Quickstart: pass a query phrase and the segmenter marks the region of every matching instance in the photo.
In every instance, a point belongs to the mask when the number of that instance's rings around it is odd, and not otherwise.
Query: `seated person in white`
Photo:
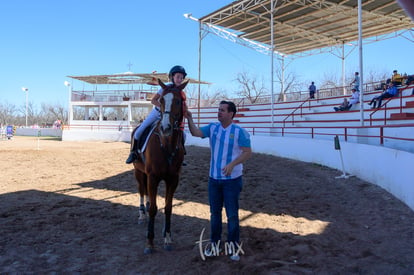
[[[349,110],[352,106],[353,105],[358,103],[359,101],[359,91],[357,91],[354,87],[352,90],[352,94],[350,100],[349,98],[349,102],[345,97],[343,103],[339,106],[334,108],[335,111],[345,111]]]
[[[360,95],[359,91],[358,91],[354,88],[353,90],[352,88],[352,93],[351,97],[349,101],[348,110],[353,106],[351,105],[354,105],[358,103],[359,103],[359,99]]]

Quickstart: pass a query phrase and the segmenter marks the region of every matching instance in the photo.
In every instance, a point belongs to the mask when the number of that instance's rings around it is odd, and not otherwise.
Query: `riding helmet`
[[[169,78],[172,79],[172,78],[175,73],[182,73],[184,78],[187,76],[185,75],[187,75],[185,70],[184,67],[180,66],[181,65],[177,65],[173,67],[172,67],[169,73]]]

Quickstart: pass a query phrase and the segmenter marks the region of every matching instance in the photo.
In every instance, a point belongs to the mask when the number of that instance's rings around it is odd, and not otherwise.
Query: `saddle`
[[[139,138],[136,146],[138,155],[142,156],[145,151],[149,138],[151,135],[151,134],[157,126],[158,122],[158,120],[157,120],[145,129],[144,130],[142,134]],[[142,126],[138,124],[137,128]]]

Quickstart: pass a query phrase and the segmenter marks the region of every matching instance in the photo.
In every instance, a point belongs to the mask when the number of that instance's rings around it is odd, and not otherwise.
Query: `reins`
[[[162,135],[160,129],[161,123],[159,122],[157,127],[153,133],[158,136],[160,144],[162,151],[166,154],[168,162],[171,165],[174,158],[179,152],[179,146],[180,142],[182,143],[184,127],[183,120],[185,108],[185,95],[183,91],[180,91],[181,105],[181,113],[178,119],[173,116],[174,121],[172,125],[173,132],[170,137],[166,137]],[[166,142],[174,140],[176,140],[175,144],[172,144],[172,146],[167,146]],[[170,115],[173,113],[170,111],[163,111],[161,115]],[[164,91],[163,96],[166,94]],[[172,90],[171,93],[175,93]],[[171,150],[169,149],[174,148]]]

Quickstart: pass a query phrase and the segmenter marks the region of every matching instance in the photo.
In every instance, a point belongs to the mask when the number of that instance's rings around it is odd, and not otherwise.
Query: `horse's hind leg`
[[[138,185],[138,189],[140,194],[140,203],[139,212],[138,223],[140,224],[144,222],[146,218],[146,210],[144,204],[144,199],[146,194],[148,198],[147,186],[146,188],[147,182],[147,178],[146,174],[136,169],[135,172],[135,177],[137,181]]]
[[[164,249],[169,251],[172,250],[171,224],[172,207],[173,197],[178,184],[179,179],[178,175],[171,178],[165,183],[166,185],[165,207],[165,223],[163,232],[164,238]]]
[[[153,252],[154,246],[154,231],[155,217],[157,213],[157,206],[156,201],[158,185],[160,179],[153,175],[149,175],[148,178],[148,185],[147,183],[148,191],[148,195],[150,204],[148,214],[149,212],[149,217],[147,233],[147,243],[146,247],[144,251],[145,254],[150,254]]]

